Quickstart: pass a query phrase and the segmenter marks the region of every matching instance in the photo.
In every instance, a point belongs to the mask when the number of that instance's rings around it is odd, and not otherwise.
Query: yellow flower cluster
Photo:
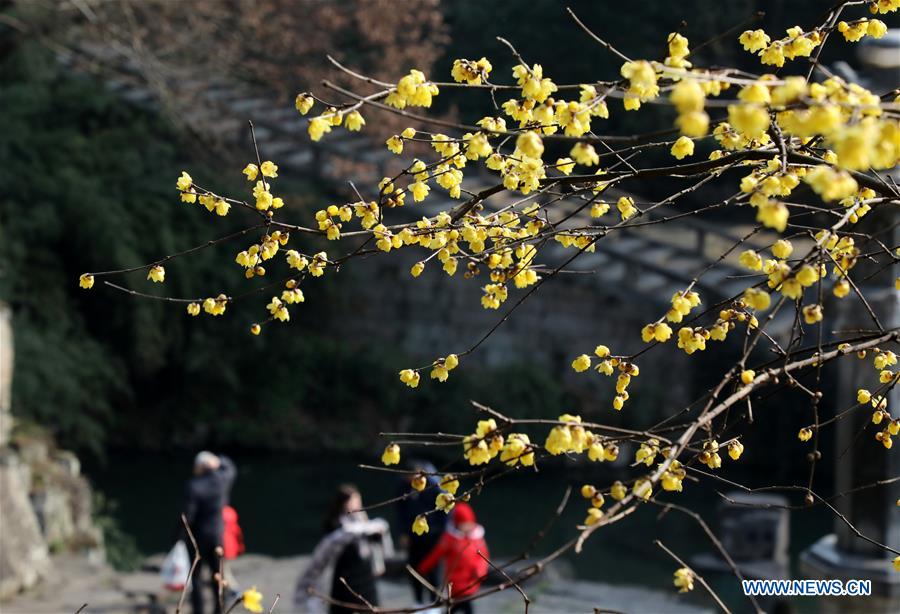
[[[511,433],[506,439],[500,454],[500,461],[510,466],[514,466],[519,463],[523,466],[534,466],[534,449],[527,434],[519,433]]]
[[[849,42],[857,42],[867,35],[873,38],[882,38],[887,31],[887,27],[885,23],[877,19],[861,19],[849,23],[844,21],[840,21],[837,26],[838,31],[842,34],[845,40]]]
[[[557,455],[570,452],[582,454],[589,446],[588,432],[581,424],[581,417],[568,414],[559,415],[559,421],[565,423],[552,428],[548,435],[544,445],[545,449],[552,455]]]
[[[245,277],[249,279],[255,276],[262,276],[266,274],[266,270],[260,263],[271,259],[276,255],[280,247],[286,245],[290,238],[289,233],[284,233],[280,231],[274,231],[270,234],[266,234],[262,237],[259,243],[251,245],[249,248],[238,253],[234,261],[245,269]],[[288,263],[300,264],[293,256],[300,257],[297,253],[292,250],[288,253]]]
[[[255,206],[257,210],[266,211],[273,209],[278,209],[284,206],[283,198],[278,197],[274,197],[270,189],[270,183],[264,178],[276,178],[278,167],[272,161],[266,161],[258,168],[256,164],[248,164],[242,172],[246,176],[248,181],[256,181],[253,190],[253,195],[255,199]],[[264,179],[256,180],[261,173]]]
[[[640,368],[635,364],[625,360],[621,357],[611,355],[608,347],[604,345],[598,345],[593,352],[600,360],[594,368],[597,372],[610,377],[618,368],[619,374],[616,381],[616,395],[613,400],[613,408],[618,411],[622,409],[629,396],[627,389],[631,382],[632,377],[640,375]],[[573,359],[572,368],[577,372],[583,372],[591,368],[592,360],[590,356],[585,353]],[[652,325],[655,331],[660,324]]]
[[[822,43],[822,36],[819,31],[806,32],[798,26],[786,30],[787,37],[774,41],[762,30],[745,31],[739,37],[739,41],[746,51],[758,54],[761,60],[762,64],[782,67],[786,59],[793,59],[797,57],[809,57],[814,49]]]
[[[884,423],[883,428],[875,434],[875,439],[887,449],[891,449],[893,444],[892,437],[900,434],[900,418],[893,418],[888,409],[886,393],[878,395],[873,395],[866,389],[858,389],[856,401],[860,404],[870,403],[874,410],[872,417],[872,423],[879,426]],[[900,376],[900,372],[896,372],[889,369],[897,364],[897,356],[893,351],[874,348],[873,367],[878,372],[880,384],[894,386]],[[858,357],[865,358],[866,354],[862,351]]]
[[[487,82],[492,66],[490,62],[487,58],[483,57],[476,61],[464,59],[455,59],[451,71],[451,75],[456,82],[472,85],[479,85]]]
[[[558,455],[568,453],[580,454],[587,451],[589,460],[596,462],[613,461],[618,458],[619,449],[617,445],[584,428],[581,417],[569,414],[563,414],[557,419],[563,423],[552,428],[547,436],[544,447],[551,455]]]
[[[328,240],[336,240],[340,238],[341,222],[349,222],[353,217],[354,212],[352,207],[348,205],[339,206],[335,205],[331,205],[325,209],[316,212],[315,218],[318,223],[319,230],[324,231]]]
[[[398,81],[396,89],[386,97],[385,103],[401,110],[408,106],[417,107],[430,107],[434,96],[439,95],[439,89],[434,83],[428,82],[425,76],[421,71],[414,69]]]
[[[664,62],[666,66],[678,68],[687,68],[691,67],[691,63],[685,59],[690,53],[688,39],[681,34],[673,32],[668,35],[668,45],[669,53]]]
[[[231,206],[224,198],[220,197],[213,193],[195,186],[191,177],[187,172],[183,171],[181,175],[176,182],[176,187],[181,193],[181,198],[182,202],[193,203],[198,202],[202,205],[210,212],[214,212],[220,216],[224,216],[228,214]]]
[[[586,484],[579,490],[584,498],[590,500],[591,507],[588,510],[588,515],[584,522],[585,525],[590,526],[597,524],[603,517],[602,507],[605,503],[605,498],[602,493],[597,490],[594,486]]]
[[[655,98],[659,95],[658,76],[656,71],[652,64],[645,60],[625,62],[620,69],[621,76],[629,80],[629,87],[625,94],[623,101],[625,110],[638,110],[642,102],[646,102]]]
[[[664,322],[658,322],[645,325],[641,332],[642,340],[647,343],[654,341],[663,343],[669,340],[672,334],[672,330],[670,326]]]
[[[468,460],[471,465],[477,465],[486,464],[500,453],[504,448],[504,437],[497,429],[496,421],[492,419],[478,421],[475,433],[467,436],[463,440],[464,457]]]
[[[339,126],[343,123],[346,128],[351,131],[358,131],[365,125],[365,121],[361,114],[356,110],[349,113],[345,121],[343,112],[334,107],[330,107],[326,112],[309,120],[307,128],[308,135],[312,141],[319,141],[326,134],[331,132],[332,128]],[[303,108],[307,108],[304,100],[304,107],[301,107],[299,102],[300,98],[298,95],[297,109],[304,115]],[[312,102],[310,102],[308,107],[312,106]]]
[[[685,291],[683,292],[677,292],[672,296],[671,301],[672,306],[666,314],[666,318],[669,322],[680,323],[684,317],[690,314],[691,310],[701,304],[700,295],[693,291]]]
[[[219,316],[224,314],[229,300],[225,294],[220,294],[216,297],[205,298],[202,304],[203,311],[213,316]],[[188,306],[189,313],[191,313],[191,305]]]
[[[679,113],[675,123],[685,137],[703,137],[708,133],[710,118],[704,110],[706,94],[703,85],[695,79],[683,78],[675,85],[670,95],[670,101]]]
[[[512,76],[517,80],[517,84],[522,88],[521,97],[540,103],[544,102],[552,93],[557,91],[557,87],[552,80],[543,76],[543,69],[541,65],[535,64],[530,68],[523,64],[519,64],[513,67]]]
[[[439,358],[433,363],[430,375],[431,379],[436,379],[440,382],[445,382],[448,378],[450,370],[451,371],[457,367],[459,363],[458,356],[455,354],[451,354],[444,358],[445,357]]]

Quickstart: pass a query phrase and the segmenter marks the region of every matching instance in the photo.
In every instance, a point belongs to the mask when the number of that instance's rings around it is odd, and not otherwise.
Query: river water
[[[336,484],[352,482],[361,489],[366,505],[395,496],[398,478],[390,473],[362,469],[352,460],[324,455],[320,458],[295,458],[285,455],[239,455],[232,456],[239,470],[231,501],[239,513],[249,552],[285,557],[311,551],[319,537],[323,512]],[[611,527],[598,532],[588,541],[582,554],[566,556],[566,563],[577,577],[606,583],[641,585],[665,590],[671,587],[672,574],[677,565],[652,543],[657,538],[683,558],[711,549],[708,540],[689,517],[673,512],[658,519],[660,508],[649,505]],[[86,471],[96,489],[117,504],[114,515],[121,528],[133,537],[145,555],[168,550],[177,527],[179,508],[191,467],[191,455],[116,452],[102,465],[88,465]],[[497,558],[518,554],[553,514],[570,480],[575,488],[564,515],[551,527],[536,554],[547,552],[576,534],[575,525],[583,521],[587,504],[577,493],[586,468],[564,471],[548,468],[535,475],[514,474],[491,483],[471,503],[485,528],[488,545]],[[791,552],[795,561],[797,553],[832,528],[827,512],[808,511],[791,518]],[[717,494],[685,481],[685,493],[672,500],[693,508],[715,528]],[[712,579],[721,594],[737,597],[739,588],[732,576]],[[394,519],[391,505],[371,511],[370,515]],[[608,483],[594,474],[595,483]]]

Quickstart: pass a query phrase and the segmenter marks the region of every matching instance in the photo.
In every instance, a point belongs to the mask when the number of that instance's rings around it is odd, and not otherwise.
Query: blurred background
[[[765,11],[751,26],[779,32],[795,24],[811,26],[832,3],[819,0],[746,0],[631,3],[541,0],[493,3],[475,0],[191,0],[0,0],[0,296],[10,309],[15,352],[9,419],[5,434],[41,477],[41,465],[71,450],[94,490],[87,496],[112,566],[134,570],[147,555],[168,549],[192,455],[202,448],[230,454],[240,469],[233,496],[251,552],[279,557],[309,551],[317,539],[321,511],[334,483],[354,481],[369,501],[389,498],[397,487],[390,475],[357,469],[376,460],[384,431],[469,432],[475,420],[470,398],[514,416],[554,417],[566,411],[611,420],[604,386],[571,375],[570,359],[601,341],[626,352],[639,349],[639,327],[658,316],[665,289],[683,284],[636,260],[614,278],[563,277],[530,301],[446,382],[410,389],[397,382],[398,370],[471,345],[499,316],[478,306],[479,286],[429,270],[413,284],[403,255],[364,259],[316,281],[289,324],[255,338],[246,332],[268,299],[236,305],[222,318],[189,318],[177,304],[137,299],[99,285],[87,293],[76,285],[80,273],[136,266],[246,227],[254,220],[242,210],[220,219],[180,204],[173,183],[182,170],[224,193],[239,195],[247,188],[239,170],[254,157],[246,121],[255,122],[262,158],[278,162],[285,221],[309,224],[316,209],[353,199],[350,176],[367,198],[393,161],[380,154],[385,138],[409,124],[396,116],[369,111],[361,135],[331,135],[311,144],[292,98],[309,89],[335,100],[319,86],[323,78],[368,94],[370,87],[334,69],[325,54],[375,79],[394,80],[415,66],[435,80],[448,80],[453,59],[489,57],[497,82],[507,81],[514,59],[495,37],[504,36],[558,84],[613,78],[620,62],[586,38],[565,12],[566,6],[630,57],[663,57],[667,33],[679,30],[696,45]],[[650,542],[661,534],[683,555],[709,550],[697,525],[652,512],[633,515],[570,561],[571,575],[595,581],[663,587],[671,583],[671,565]],[[539,474],[498,481],[475,500],[495,553],[514,554],[552,512],[568,484],[618,479],[625,466],[548,465]],[[728,477],[751,486],[805,481],[804,449],[793,435],[810,417],[786,410],[803,398],[786,393],[759,404],[757,421],[744,440],[748,452]],[[614,422],[636,428],[653,424],[704,391],[731,349],[726,345],[690,361],[677,353],[656,352],[643,361],[640,389]],[[229,242],[167,264],[166,284],[150,288],[141,272],[118,278],[126,287],[178,296],[232,294],[250,287],[232,261],[241,241]],[[754,223],[729,214],[652,243],[670,268],[690,279],[697,265]],[[627,115],[614,108],[603,133],[626,134],[670,126],[673,111],[662,106]],[[434,114],[471,121],[483,116],[489,96],[446,89],[435,100]],[[862,62],[838,39],[825,48],[824,63],[848,76],[878,81],[884,70]],[[760,69],[735,41],[742,28],[699,51],[696,62]],[[832,528],[832,515],[819,507],[791,526],[790,559]],[[710,487],[689,489],[684,498],[713,523],[719,496]],[[561,542],[584,512],[570,508],[548,537],[548,547]],[[687,209],[721,198],[727,186],[698,191],[678,206]],[[674,183],[640,185],[640,199],[670,194]],[[305,236],[293,238],[308,254],[334,246]],[[832,463],[821,463],[815,482],[830,492]],[[52,547],[75,547],[71,532]],[[734,596],[739,588],[725,579],[721,590]],[[453,459],[448,452],[428,455],[436,463]],[[648,247],[621,244],[623,253]]]

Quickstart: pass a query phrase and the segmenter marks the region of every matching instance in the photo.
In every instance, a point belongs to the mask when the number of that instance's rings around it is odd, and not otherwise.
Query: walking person
[[[412,525],[416,517],[433,509],[435,496],[438,492],[439,479],[436,475],[436,468],[428,461],[412,461],[409,468],[416,473],[402,476],[397,493],[398,500],[396,506],[397,531],[400,541],[400,547],[406,551],[408,565],[416,569],[428,553],[434,549],[444,531],[447,521],[447,514],[434,514],[429,517],[429,532],[417,536],[412,530]],[[415,605],[424,605],[426,600],[432,597],[420,581],[409,573]],[[438,570],[435,568],[422,576],[433,586],[438,586]],[[425,478],[426,486],[421,492],[412,487],[412,483],[421,476]]]
[[[194,614],[204,614],[203,582],[202,578],[204,568],[209,571],[213,602],[213,613],[220,614],[219,585],[217,578],[224,537],[223,509],[228,501],[236,470],[232,461],[222,454],[218,456],[208,451],[201,451],[195,458],[192,478],[188,481],[183,513],[197,544],[200,560],[191,579],[191,601]],[[193,550],[193,545],[187,540],[189,548]]]
[[[354,606],[378,606],[376,577],[384,572],[384,557],[394,554],[387,522],[382,518],[369,519],[363,510],[360,492],[353,485],[342,485],[337,490],[325,517],[324,528],[325,535],[314,550],[310,564],[298,580],[294,597],[295,610],[301,612],[323,612],[327,610],[330,614],[347,614],[360,612]],[[330,568],[332,573],[328,605],[312,594],[320,580]]]
[[[443,561],[445,582],[453,599],[470,596],[477,592],[487,573],[489,553],[484,537],[484,528],[476,522],[475,514],[470,504],[459,502],[453,507],[451,521],[438,543],[419,565],[417,571],[425,575]],[[473,601],[465,601],[452,606],[450,613],[473,614]]]

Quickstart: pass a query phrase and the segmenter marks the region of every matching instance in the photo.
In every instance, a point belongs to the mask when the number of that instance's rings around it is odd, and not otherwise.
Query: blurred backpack
[[[227,560],[233,560],[246,551],[243,532],[238,522],[238,515],[235,509],[229,505],[225,505],[222,512],[224,524],[223,544],[224,558]]]

